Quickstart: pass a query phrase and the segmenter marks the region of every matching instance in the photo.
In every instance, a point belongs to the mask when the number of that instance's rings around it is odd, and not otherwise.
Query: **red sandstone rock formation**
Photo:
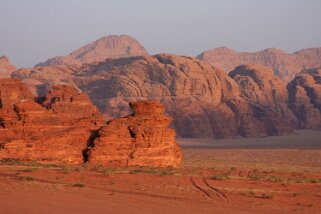
[[[298,128],[317,129],[321,129],[321,68],[316,69],[309,69],[303,71],[295,77],[293,81],[290,82],[288,86],[289,100],[289,105],[299,120]]]
[[[16,67],[10,63],[9,59],[7,57],[3,56],[1,57],[0,58],[0,78],[9,78],[11,74],[15,69],[16,71]]]
[[[38,66],[51,65],[79,65],[96,62],[102,61],[109,58],[123,58],[135,56],[144,56],[148,54],[142,45],[138,43],[138,41],[132,37],[125,35],[117,36],[113,35],[115,36],[110,36],[104,37],[82,47],[74,51],[66,56],[60,56],[52,58],[43,63],[38,64]]]
[[[15,79],[1,79],[0,82],[0,116],[1,120],[0,133],[0,158],[7,158],[29,160],[77,163],[83,163],[82,151],[86,147],[88,139],[92,130],[97,129],[102,125],[103,119],[97,110],[95,106],[92,105],[87,97],[65,86],[54,88],[44,101],[44,104],[47,108],[36,102],[34,98],[24,85]],[[74,112],[76,108],[80,108],[82,112]]]
[[[168,166],[179,167],[182,159],[182,154],[179,147],[175,142],[175,131],[167,127],[172,120],[172,119],[164,115],[164,107],[159,103],[151,101],[143,101],[131,103],[134,112],[133,115],[126,117],[112,120],[105,126],[100,129],[87,150],[87,156],[89,163],[97,164],[123,166],[129,165],[152,166]]]
[[[281,50],[275,49],[273,48],[262,51],[256,52],[238,52],[234,50],[226,48],[218,48],[205,51],[196,58],[206,61],[210,63],[214,66],[222,69],[228,72],[232,70],[236,67],[243,64],[258,64],[269,67],[273,69],[275,74],[288,82],[294,78],[297,73],[304,69],[309,68],[313,68],[321,66],[321,48],[316,48],[304,49],[296,52],[292,54],[289,54]]]
[[[126,118],[116,119],[109,122],[107,126],[100,128],[104,123],[103,117],[85,94],[70,86],[62,85],[53,87],[46,96],[38,100],[39,104],[22,83],[16,79],[0,79],[0,159],[9,159],[32,160],[43,162],[70,163],[78,164],[87,161],[94,164],[115,165],[124,166],[131,165],[154,166],[168,166],[179,167],[182,159],[180,148],[175,142],[175,131],[167,127],[172,120],[163,114],[164,106],[154,102],[140,102],[131,104],[135,114]],[[93,133],[98,134],[93,142]]]

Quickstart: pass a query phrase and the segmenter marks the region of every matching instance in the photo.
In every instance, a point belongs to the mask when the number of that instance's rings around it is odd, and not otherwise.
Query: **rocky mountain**
[[[116,35],[112,35],[101,38],[78,49],[72,52],[66,56],[59,56],[49,59],[45,63],[40,63],[36,66],[40,66],[65,65],[74,65],[79,66],[85,64],[102,61],[109,58],[125,58],[135,56],[144,56],[149,55],[145,49],[135,38],[125,35],[118,36]]]
[[[297,124],[297,119],[289,108],[288,105],[288,95],[286,87],[286,82],[280,78],[274,75],[273,69],[259,65],[243,65],[228,73],[236,82],[239,86],[241,97],[247,100],[252,107],[256,118],[266,124],[265,128],[267,128],[266,132],[270,131],[270,135],[276,135],[284,133],[290,133]]]
[[[292,110],[295,114],[299,121],[298,128],[315,129],[321,129],[321,68],[316,68],[314,69],[309,69],[303,71],[299,74],[290,82],[288,86],[289,100],[289,105]]]
[[[297,73],[304,69],[319,67],[321,66],[321,48],[316,48],[304,49],[291,54],[285,52],[274,48],[268,49],[262,51],[254,52],[238,52],[234,50],[223,47],[224,48],[217,48],[205,51],[196,58],[209,62],[214,66],[222,69],[226,71],[231,71],[235,68],[240,65],[247,64],[257,64],[272,68],[275,74],[288,82],[294,78]]]
[[[101,114],[91,102],[87,96],[71,86],[54,86],[44,98],[36,99],[23,83],[16,79],[2,78],[0,82],[0,159],[10,159],[29,160],[42,162],[69,163],[77,164],[85,162],[124,166],[131,165],[156,166],[168,166],[179,167],[182,159],[180,148],[175,142],[175,132],[167,127],[171,119],[163,115],[164,107],[158,103],[152,102],[146,102],[132,103],[134,114],[125,118],[113,120],[106,125]]]
[[[52,82],[62,82],[76,86],[88,94],[93,103],[103,112],[107,120],[128,115],[131,111],[128,106],[128,102],[143,100],[157,100],[165,105],[167,114],[174,118],[173,125],[179,136],[186,137],[210,137],[221,138],[237,136],[261,136],[281,134],[291,132],[292,128],[284,118],[286,114],[280,114],[266,110],[271,107],[258,102],[252,102],[245,94],[235,80],[230,77],[223,71],[215,68],[209,64],[191,57],[187,57],[168,54],[161,54],[153,56],[141,56],[129,58],[110,59],[97,63],[88,64],[76,69],[71,66],[63,66],[64,71],[67,75],[61,75],[61,67],[38,67],[31,69],[23,69],[15,71],[11,76],[23,79],[33,90],[41,94],[49,88]],[[264,95],[266,89],[262,88],[256,92]],[[266,113],[257,114],[258,109]],[[266,79],[273,79],[272,75]],[[267,93],[276,93],[272,91]]]
[[[10,63],[9,59],[7,57],[3,56],[1,56],[0,59],[0,78],[6,78],[10,77],[12,72],[17,69],[16,68],[16,67]]]

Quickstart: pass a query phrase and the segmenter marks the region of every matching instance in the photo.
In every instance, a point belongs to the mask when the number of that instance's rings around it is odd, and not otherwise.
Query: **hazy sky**
[[[276,47],[291,52],[302,48],[315,47],[321,47],[321,0],[0,0],[0,55],[7,55],[14,64],[20,67],[30,67],[55,55],[65,55],[77,48],[101,37],[112,34],[127,34],[136,38],[151,54],[165,52],[188,55],[197,55],[207,49],[224,46],[243,51],[254,51],[271,47]]]

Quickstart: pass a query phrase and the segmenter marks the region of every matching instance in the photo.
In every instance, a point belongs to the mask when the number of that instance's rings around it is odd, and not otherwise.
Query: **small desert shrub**
[[[282,178],[273,176],[271,177],[269,177],[265,180],[269,181],[274,182],[281,182],[285,180],[286,179]]]
[[[306,178],[306,182],[317,184],[315,183],[321,183],[321,179],[312,178],[308,178],[307,180]]]
[[[215,180],[229,180],[230,178],[228,175],[224,174],[218,174],[220,175],[215,175],[211,177],[210,178],[210,179]]]
[[[63,174],[69,174],[72,170],[72,169],[66,166],[62,166],[61,169]]]
[[[274,197],[270,194],[266,193],[262,193],[259,197],[260,198],[267,199],[272,198]]]
[[[25,181],[32,181],[35,179],[33,177],[27,176],[21,176],[17,177],[18,180]]]
[[[101,165],[95,165],[89,170],[94,171],[101,171],[103,168],[103,166]]]
[[[129,174],[130,172],[130,174],[147,173],[156,174],[162,176],[168,175],[172,175],[175,173],[171,170],[166,170],[155,168],[140,168],[142,169],[138,169],[130,170]]]
[[[85,184],[81,183],[76,183],[71,186],[81,188],[85,187]]]
[[[33,172],[38,170],[40,168],[32,167],[34,168],[29,168],[21,170],[19,171],[22,172]]]

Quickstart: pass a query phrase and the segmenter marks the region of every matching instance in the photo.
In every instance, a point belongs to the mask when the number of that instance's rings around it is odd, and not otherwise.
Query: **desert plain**
[[[260,138],[244,138],[219,140],[207,139],[188,139],[180,138],[176,141],[181,145],[184,157],[181,168],[135,167],[107,167],[99,165],[86,165],[42,164],[35,162],[22,162],[10,160],[2,160],[0,167],[0,213],[138,213],[286,213],[321,213],[321,131],[315,131],[299,130],[290,135]]]

